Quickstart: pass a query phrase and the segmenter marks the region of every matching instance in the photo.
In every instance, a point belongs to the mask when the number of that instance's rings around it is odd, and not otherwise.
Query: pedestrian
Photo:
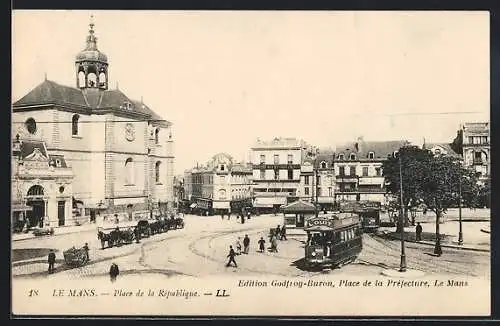
[[[280,225],[278,225],[275,231],[276,238],[277,237],[279,237],[281,233],[281,230]]]
[[[259,244],[259,250],[261,253],[264,252],[265,248],[265,241],[263,237],[262,236],[258,242]]]
[[[228,214],[228,219],[229,221],[231,216],[231,212],[229,209]]]
[[[110,267],[109,273],[111,282],[115,282],[117,277],[119,274],[119,268],[117,264],[116,263],[112,263]]]
[[[277,240],[277,236],[273,235],[271,241],[272,245],[271,246],[272,252],[276,252],[277,254],[278,250],[277,245],[278,247]]]
[[[417,222],[416,231],[416,241],[421,241],[422,227],[420,224],[420,222]]]
[[[224,218],[224,212],[221,212],[221,220],[225,219]]]
[[[232,246],[230,246],[229,254],[227,256],[229,259],[228,264],[227,262],[226,267],[229,267],[231,263],[234,263],[234,266],[237,267],[237,264],[235,260],[235,255],[236,255],[235,251],[234,251]]]
[[[86,260],[88,261],[90,260],[89,255],[89,250],[88,243],[84,243],[86,244],[83,247],[84,251],[85,249],[86,256]]]
[[[244,250],[244,254],[248,254],[250,242],[250,239],[247,234],[246,234],[243,240]]]
[[[251,217],[251,213],[248,209],[247,214],[247,219],[248,221]]]
[[[240,255],[241,255],[241,245],[240,238],[239,236],[236,242],[236,251],[237,253],[235,254]]]
[[[286,229],[285,224],[281,229],[281,235],[280,240],[287,240],[286,235]]]
[[[44,226],[44,218],[42,217],[40,217],[40,221],[39,224],[40,228],[43,228]]]
[[[139,228],[137,226],[134,228],[134,232],[136,243],[139,243],[140,241],[140,234],[141,236]]]
[[[51,275],[52,272],[53,274],[55,262],[56,258],[56,254],[55,256],[54,250],[51,249],[48,255],[48,271]]]
[[[119,223],[119,219],[118,214],[114,214],[115,219],[115,223],[118,224]]]

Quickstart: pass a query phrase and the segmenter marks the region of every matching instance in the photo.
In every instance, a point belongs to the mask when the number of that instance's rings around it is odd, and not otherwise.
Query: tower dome
[[[108,89],[108,59],[106,55],[97,49],[97,38],[95,35],[93,18],[91,15],[91,21],[89,25],[89,34],[86,39],[86,47],[76,55],[75,63],[76,65],[76,79],[77,87],[82,89],[87,88]]]

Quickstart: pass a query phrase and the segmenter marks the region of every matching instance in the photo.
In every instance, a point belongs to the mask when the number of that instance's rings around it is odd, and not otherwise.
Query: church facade
[[[82,219],[94,220],[98,217],[117,213],[129,218],[139,212],[147,212],[154,208],[169,206],[173,200],[173,172],[174,163],[172,123],[157,114],[143,102],[131,99],[118,89],[109,89],[108,68],[109,63],[106,55],[98,49],[93,23],[91,23],[84,50],[77,54],[75,60],[75,87],[65,86],[49,80],[43,82],[13,104],[13,120],[12,137],[23,139],[37,138],[43,141],[49,154],[64,157],[66,165],[73,171],[72,186],[72,208],[81,208]]]

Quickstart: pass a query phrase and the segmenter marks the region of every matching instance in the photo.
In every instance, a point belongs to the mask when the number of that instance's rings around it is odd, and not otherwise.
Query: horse
[[[111,234],[104,233],[104,232],[99,230],[98,233],[98,238],[101,242],[102,249],[105,249],[105,245],[106,241],[108,243],[108,247],[113,247],[113,243],[112,239]]]
[[[132,229],[128,229],[126,230],[120,231],[120,240],[124,242],[125,243],[132,243],[135,237],[134,231]]]

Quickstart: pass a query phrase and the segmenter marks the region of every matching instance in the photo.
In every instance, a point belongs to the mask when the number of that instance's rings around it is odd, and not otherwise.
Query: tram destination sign
[[[319,218],[315,219],[311,219],[307,222],[310,227],[315,226],[326,226],[332,228],[333,228],[333,224],[334,220],[333,219],[323,218]]]

